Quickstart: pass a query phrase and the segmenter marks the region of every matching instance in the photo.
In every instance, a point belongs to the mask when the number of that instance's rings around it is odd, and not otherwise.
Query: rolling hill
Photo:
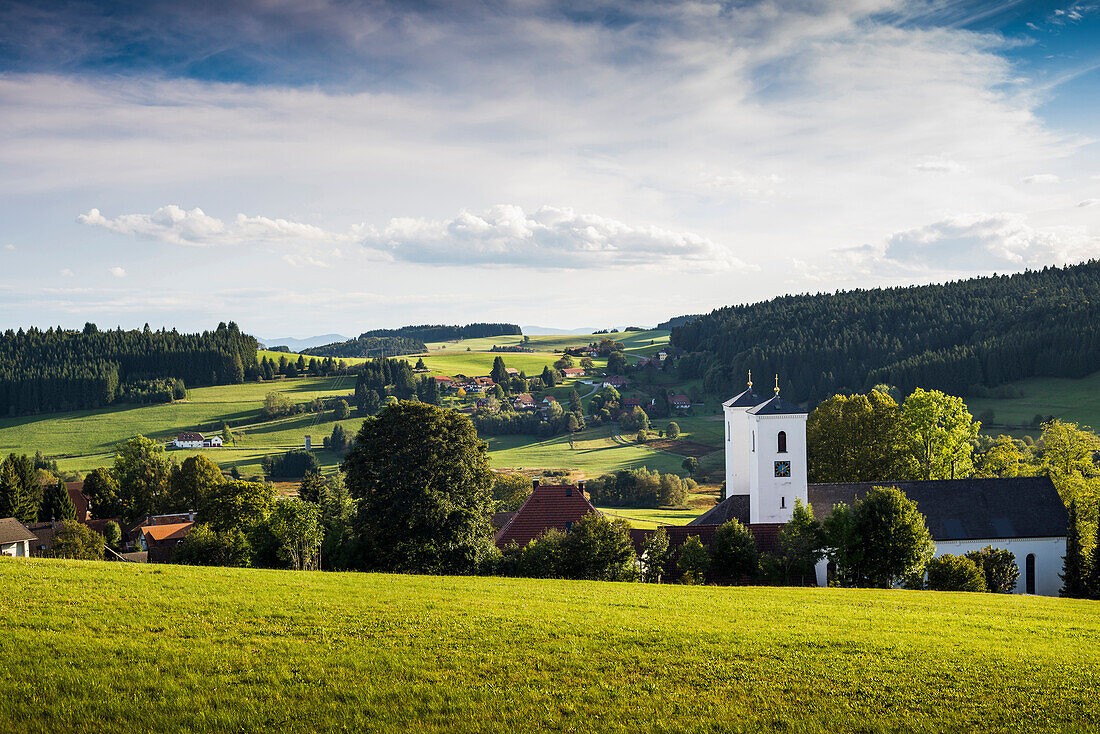
[[[1100,727],[1100,621],[1095,602],[1022,596],[871,590],[723,587],[253,570],[30,559],[0,560],[0,660],[0,730],[21,732],[392,731],[447,732],[706,732],[1085,731]]]

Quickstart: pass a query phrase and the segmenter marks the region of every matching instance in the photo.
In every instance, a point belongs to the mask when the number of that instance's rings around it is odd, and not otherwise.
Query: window
[[[565,530],[567,533],[571,531],[573,525],[573,521],[568,521],[565,526]]]
[[[1033,596],[1036,592],[1035,587],[1035,554],[1029,554],[1026,556],[1025,567],[1025,573],[1026,593]]]
[[[789,478],[791,475],[791,468],[790,461],[776,461],[774,464],[774,477]]]
[[[781,509],[785,509],[786,508],[785,501],[785,496],[782,496],[781,499]]]
[[[752,431],[752,452],[755,452],[755,431]]]
[[[731,428],[729,421],[727,421],[726,424],[726,440],[728,441],[730,440],[730,436]]]
[[[571,498],[572,494],[572,487],[570,486],[571,487],[566,487],[566,496]]]
[[[778,453],[787,453],[787,437],[785,431],[779,431],[777,439],[777,449]]]

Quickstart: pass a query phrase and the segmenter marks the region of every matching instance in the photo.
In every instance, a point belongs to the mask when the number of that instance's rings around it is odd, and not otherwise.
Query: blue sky
[[[230,318],[260,336],[295,336],[416,323],[503,320],[563,327],[645,325],[676,315],[793,292],[928,282],[1100,257],[1100,3],[823,1],[819,2],[332,2],[328,0],[85,3],[0,2],[0,320],[4,327],[84,324],[208,328]]]

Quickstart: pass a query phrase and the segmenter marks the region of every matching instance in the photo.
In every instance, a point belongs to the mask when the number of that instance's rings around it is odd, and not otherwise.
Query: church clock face
[[[790,461],[776,461],[774,464],[774,477],[789,478],[791,475],[791,466]]]

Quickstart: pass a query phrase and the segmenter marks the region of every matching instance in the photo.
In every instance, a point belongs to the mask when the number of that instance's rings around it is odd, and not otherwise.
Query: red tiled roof
[[[452,378],[451,377],[443,376],[435,376],[434,379],[438,382],[453,382]]]
[[[536,487],[529,498],[504,527],[497,534],[495,540],[497,546],[502,548],[513,541],[522,547],[551,528],[556,528],[563,531],[570,525],[591,512],[597,512],[585,496],[581,488],[570,485],[541,485]]]
[[[160,543],[172,540],[181,540],[188,535],[194,523],[188,522],[185,523],[145,526],[141,528],[142,533],[149,539],[155,542]]]
[[[491,386],[496,384],[491,377],[475,377],[473,381],[476,385]]]
[[[515,401],[522,403],[526,405],[534,405],[535,403],[534,398],[529,394],[524,394],[516,395]]]
[[[201,441],[205,438],[199,433],[189,432],[187,433],[181,433],[177,435],[177,440],[184,441]]]
[[[82,523],[86,523],[89,516],[89,503],[82,490],[84,485],[84,481],[78,481],[74,482],[65,482],[65,486],[75,509],[75,519]]]
[[[586,370],[582,368],[566,368],[562,370],[563,374],[570,377],[585,374]]]

